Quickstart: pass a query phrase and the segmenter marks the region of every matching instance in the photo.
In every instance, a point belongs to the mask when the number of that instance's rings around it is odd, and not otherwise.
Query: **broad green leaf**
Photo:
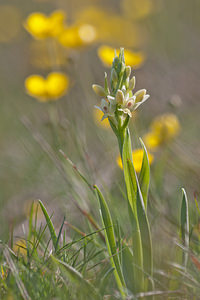
[[[71,266],[64,262],[52,256],[51,259],[52,257],[53,262],[57,264],[60,267],[62,274],[67,274],[68,279],[70,279],[70,281],[80,287],[80,290],[82,298],[80,299],[89,299],[94,300],[92,299],[99,300],[101,299],[101,297],[92,284],[90,283],[86,280],[84,278],[78,271]]]
[[[113,224],[110,212],[106,202],[102,194],[98,188],[97,186],[94,186],[100,205],[100,210],[103,224],[105,228],[105,233],[107,246],[110,257],[111,265],[115,268],[114,273],[118,287],[123,297],[123,299],[126,295],[126,286],[123,275],[119,259],[116,243],[114,231]]]
[[[136,176],[133,176],[135,171],[131,173],[132,168],[134,169],[132,161],[132,157],[131,144],[129,132],[127,129],[126,133],[123,148],[123,152],[122,156],[124,176],[126,185],[128,201],[129,214],[132,227],[133,251],[133,266],[134,278],[133,287],[135,292],[142,292],[144,284],[143,267],[143,255],[141,235],[137,213],[137,187]]]
[[[141,138],[140,141],[140,142],[143,148],[143,159],[142,166],[139,177],[139,183],[143,199],[145,208],[147,210],[148,195],[150,179],[150,169],[148,157],[147,151],[145,146]]]
[[[39,200],[39,203],[40,205],[46,220],[48,228],[50,232],[51,237],[55,251],[56,251],[57,245],[57,238],[55,230],[52,222],[48,214],[46,209],[41,200]]]
[[[134,293],[134,284],[133,286],[134,278],[134,269],[133,262],[134,260],[133,253],[128,245],[124,244],[126,243],[124,241],[122,247],[123,247],[122,254],[122,264],[124,277],[127,285],[128,290],[129,290]]]
[[[185,252],[183,249],[183,262],[186,269],[188,258],[189,238],[189,217],[188,202],[186,193],[184,189],[182,189],[182,196],[181,213],[181,237],[183,244],[186,249]]]
[[[152,256],[152,244],[150,230],[149,224],[141,192],[138,180],[133,166],[132,162],[128,161],[129,173],[131,178],[136,181],[137,187],[137,205],[136,203],[137,209],[137,216],[139,224],[142,245],[143,259],[143,268],[144,272],[150,279],[152,278],[152,271],[153,267]],[[152,289],[152,285],[150,284],[150,285]],[[151,284],[151,279],[150,281],[149,281]]]
[[[123,151],[123,164],[125,181],[127,190],[127,194],[130,206],[129,209],[129,213],[131,221],[133,233],[133,250],[134,264],[139,266],[135,268],[134,272],[135,274],[134,278],[135,282],[139,277],[140,279],[139,286],[140,292],[143,287],[144,274],[140,274],[143,272],[151,278],[152,276],[152,244],[149,225],[146,212],[145,206],[137,176],[133,165],[131,151],[131,144],[129,132],[127,131],[124,142]],[[146,166],[144,166],[143,171],[145,170]],[[144,164],[148,163],[148,159]],[[144,186],[144,192],[145,190],[145,184]],[[138,282],[136,282],[136,283],[138,287]]]
[[[127,195],[129,202],[134,214],[137,216],[136,204],[137,194],[137,185],[136,180],[132,180],[129,173],[128,163],[128,160],[132,162],[132,156],[131,143],[129,131],[127,129],[125,136],[123,147],[122,159],[123,163],[123,168],[125,181],[126,185]]]

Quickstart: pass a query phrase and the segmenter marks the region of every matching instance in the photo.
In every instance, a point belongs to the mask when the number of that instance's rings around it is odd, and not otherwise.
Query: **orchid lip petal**
[[[132,116],[131,111],[129,109],[125,108],[124,109],[120,108],[117,110],[122,111],[126,114],[128,114],[131,118]]]

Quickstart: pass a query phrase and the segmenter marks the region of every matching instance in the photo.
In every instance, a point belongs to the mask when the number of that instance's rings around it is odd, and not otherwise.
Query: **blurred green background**
[[[11,226],[15,226],[15,234],[22,234],[21,224],[26,221],[27,204],[32,200],[41,199],[54,214],[58,226],[64,215],[69,223],[80,224],[83,220],[73,203],[74,198],[81,207],[98,216],[97,203],[89,197],[85,187],[80,181],[70,166],[66,166],[59,149],[63,150],[67,155],[92,182],[104,187],[105,192],[109,194],[114,214],[116,209],[124,208],[120,191],[123,175],[116,163],[118,153],[117,142],[112,132],[97,125],[94,119],[94,107],[99,101],[91,89],[93,83],[103,84],[104,71],[107,70],[98,57],[97,48],[103,44],[118,48],[123,47],[136,51],[144,51],[146,58],[144,64],[134,72],[137,81],[136,85],[137,89],[146,88],[151,97],[139,110],[131,122],[131,132],[135,147],[139,146],[138,137],[146,133],[152,120],[158,115],[164,113],[175,113],[179,119],[181,127],[180,135],[170,144],[155,154],[155,160],[152,166],[152,182],[150,198],[150,206],[157,210],[157,217],[155,223],[164,216],[172,222],[177,222],[177,213],[180,208],[180,190],[184,185],[192,204],[194,200],[194,192],[199,192],[200,172],[200,145],[199,140],[200,124],[199,120],[200,106],[199,102],[200,90],[199,80],[200,76],[200,20],[199,15],[200,1],[174,0],[163,1],[159,0],[138,1],[118,0],[78,0],[68,1],[60,0],[22,1],[0,0],[0,7],[0,171],[0,215],[1,231],[7,238],[7,233]],[[66,11],[68,25],[81,21],[96,26],[100,33],[98,38],[86,47],[69,49],[59,48],[62,54],[60,61],[55,67],[49,64],[49,54],[40,42],[34,40],[26,31],[23,25],[28,15],[36,11],[48,14],[57,9]],[[53,129],[49,119],[49,113],[52,109],[52,104],[41,103],[27,94],[24,85],[25,78],[33,73],[45,76],[54,69],[64,71],[70,77],[70,88],[67,94],[53,104],[53,112],[56,116],[57,127]],[[159,230],[167,231],[165,221]],[[126,221],[126,209],[120,218]]]

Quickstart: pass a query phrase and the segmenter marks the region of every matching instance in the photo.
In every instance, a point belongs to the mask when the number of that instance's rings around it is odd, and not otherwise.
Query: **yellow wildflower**
[[[50,37],[54,37],[60,34],[64,27],[65,15],[66,14],[62,11],[54,11],[50,16],[46,16],[45,14],[38,12],[33,13],[29,15],[24,25],[26,29],[34,38],[38,39],[42,39]]]
[[[110,124],[109,123],[108,118],[106,118],[102,120],[102,119],[104,115],[104,113],[100,110],[96,108],[95,108],[93,112],[94,122],[95,120],[96,125],[105,129],[109,129],[110,128]]]
[[[124,50],[124,52],[126,64],[132,66],[130,67],[138,68],[143,64],[145,59],[145,55],[141,52],[134,52],[130,50]],[[115,51],[115,49],[111,47],[105,45],[98,47],[98,55],[101,60],[104,64],[105,66],[110,67],[112,64]],[[115,52],[117,52],[117,55],[119,55],[119,49]]]
[[[59,10],[55,11],[50,15],[48,19],[49,23],[49,31],[51,36],[56,37],[64,30],[66,15],[63,11]]]
[[[180,130],[180,124],[178,118],[173,114],[163,114],[163,115],[156,117],[152,123],[150,127],[151,129],[143,138],[145,144],[149,149],[154,150],[158,147],[168,142],[174,138],[176,136],[177,136]]]
[[[96,38],[96,32],[95,28],[91,25],[87,24],[82,24],[84,25],[77,26],[73,26],[66,28],[65,29],[61,34],[58,39],[61,44],[65,47],[73,48],[77,48],[81,47],[85,45],[91,44]]]
[[[150,131],[149,133],[148,131],[148,133],[144,135],[143,140],[145,144],[145,145],[148,149],[155,150],[160,144],[160,140],[159,136],[155,133]]]
[[[132,153],[133,164],[136,172],[140,172],[142,166],[143,156],[143,149],[139,148],[139,149],[134,150]],[[121,158],[120,154],[117,158],[117,163],[120,168],[123,169],[122,161]],[[151,165],[154,159],[154,156],[148,152],[148,154],[149,164]]]
[[[16,255],[26,256],[27,254],[27,249],[25,240],[21,239],[20,239],[18,240],[17,240],[13,246],[13,251],[14,251]]]
[[[69,79],[67,75],[63,73],[53,72],[48,75],[46,79],[39,75],[32,75],[28,77],[25,81],[25,86],[28,93],[32,96],[36,98],[41,102],[54,101],[61,97],[66,93],[69,86]]]
[[[1,265],[1,278],[4,279],[7,277],[7,274],[4,272],[3,265]]]
[[[89,44],[95,40],[96,38],[96,31],[95,27],[89,24],[84,24],[80,26],[79,27],[79,35],[81,39],[85,44]]]

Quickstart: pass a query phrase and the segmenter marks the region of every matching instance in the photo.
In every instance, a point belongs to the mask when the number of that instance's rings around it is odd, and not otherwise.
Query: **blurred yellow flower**
[[[58,11],[54,11],[51,15],[47,16],[45,14],[38,12],[33,13],[29,15],[25,22],[24,26],[29,33],[35,38],[38,39],[42,39],[50,37],[55,37],[59,35],[64,28],[64,24],[66,16],[64,12],[59,10]]]
[[[132,154],[133,164],[136,172],[140,172],[142,166],[143,156],[143,149],[139,148],[140,149],[133,150]],[[117,158],[117,163],[120,168],[123,169],[122,161],[121,158],[120,154]],[[154,159],[154,156],[148,152],[148,154],[149,164],[151,165]]]
[[[145,59],[145,55],[141,52],[134,52],[130,50],[126,50],[126,49],[124,50],[125,60],[126,64],[134,68],[138,68],[143,64]],[[115,49],[111,47],[105,45],[98,47],[98,55],[101,60],[104,64],[105,66],[110,67],[112,64],[115,51]],[[117,49],[117,55],[119,55],[119,49]]]
[[[92,42],[96,39],[96,31],[95,27],[89,24],[84,24],[79,26],[79,35],[82,41],[86,44],[88,44]]]
[[[20,239],[16,241],[13,246],[13,251],[14,251],[16,255],[26,256],[27,254],[27,249],[25,240],[21,239]]]
[[[178,134],[180,130],[180,124],[178,118],[173,114],[163,114],[163,115],[156,117],[152,123],[150,127],[150,132],[147,133],[143,138],[144,142],[148,149],[154,150],[158,147],[168,142],[178,135]]]
[[[159,136],[155,133],[150,131],[151,132],[149,132],[143,136],[143,140],[145,144],[145,145],[148,149],[155,150],[160,144],[160,140]]]
[[[90,6],[80,10],[76,10],[74,17],[80,24],[89,24],[93,26],[96,30],[97,40],[102,43],[111,43],[119,47],[122,45],[126,48],[137,47],[141,47],[145,42],[147,37],[145,29],[138,24],[136,24],[124,17],[119,14],[113,13],[107,9],[103,10],[102,8],[95,6]]]
[[[12,5],[0,5],[0,42],[5,43],[7,43],[11,41],[18,36],[19,33],[21,28],[21,15],[20,11],[16,6]]]
[[[103,121],[102,118],[104,115],[104,113],[98,109],[96,107],[93,112],[94,122],[95,120],[96,125],[105,129],[110,129],[110,126],[108,118],[105,118]]]
[[[25,79],[25,87],[27,91],[27,93],[36,98],[40,101],[43,102],[52,101],[56,100],[61,97],[67,92],[69,85],[69,79],[67,75],[63,73],[53,72],[48,75],[46,79],[39,75],[32,75]]]
[[[77,26],[73,26],[66,28],[63,31],[60,35],[58,39],[61,44],[65,47],[73,48],[77,48],[93,43],[96,38],[96,32],[95,28],[91,25],[87,24],[82,24],[84,25]]]

